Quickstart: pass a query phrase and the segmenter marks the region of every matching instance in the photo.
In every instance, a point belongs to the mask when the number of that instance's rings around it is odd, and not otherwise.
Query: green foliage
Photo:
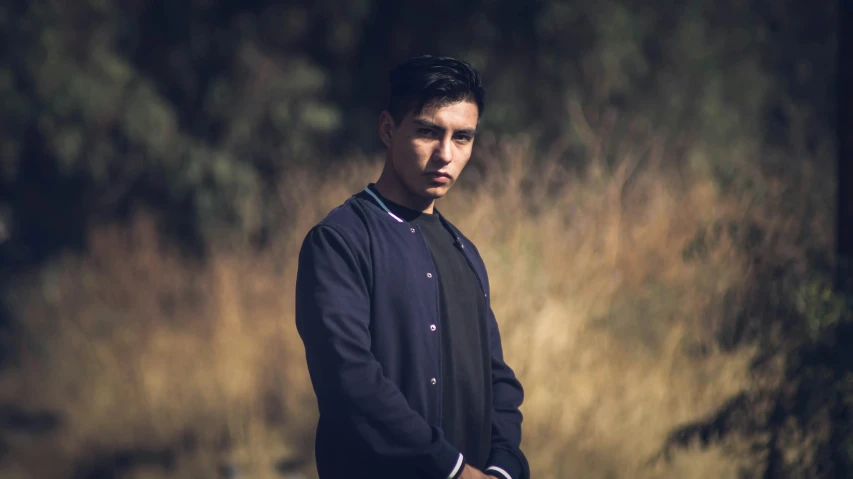
[[[793,22],[771,33],[763,7],[738,1],[665,4],[611,0],[603,2],[549,1],[521,7],[504,2],[477,2],[461,7],[448,0],[429,5],[406,4],[390,12],[374,0],[341,3],[324,0],[311,7],[297,2],[258,9],[223,5],[192,9],[145,4],[132,9],[114,0],[91,0],[61,4],[40,0],[24,11],[0,9],[0,27],[9,41],[11,60],[0,67],[0,91],[7,128],[0,136],[0,176],[8,185],[20,174],[21,157],[33,148],[21,142],[21,133],[35,127],[59,174],[84,179],[97,194],[144,176],[176,205],[188,199],[199,208],[192,222],[236,228],[261,228],[252,217],[276,203],[267,192],[290,165],[328,160],[350,146],[376,152],[375,119],[384,102],[385,72],[393,63],[413,54],[427,52],[465,57],[481,69],[488,86],[487,111],[482,127],[498,133],[536,132],[543,140],[568,137],[565,161],[580,161],[591,140],[579,135],[567,103],[580,102],[594,131],[607,127],[603,111],[616,105],[623,118],[647,118],[655,129],[690,138],[677,160],[699,174],[714,172],[723,184],[735,184],[763,153],[764,110],[790,95],[788,79],[777,74],[790,62],[806,63],[767,54],[800,44],[805,30]],[[831,57],[815,57],[808,65],[809,79],[830,77]],[[814,8],[802,21],[832,13]]]
[[[815,277],[803,281],[797,289],[794,301],[798,312],[804,320],[808,337],[813,341],[817,341],[836,328],[845,320],[850,320],[850,313],[853,307],[848,298],[834,289],[832,283],[825,277]]]

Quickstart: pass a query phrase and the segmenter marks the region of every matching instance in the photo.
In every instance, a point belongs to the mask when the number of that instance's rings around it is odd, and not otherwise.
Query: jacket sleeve
[[[368,279],[365,268],[370,262],[354,253],[344,236],[331,226],[322,224],[309,231],[300,250],[296,286],[295,313],[296,326],[305,347],[309,374],[321,410],[345,414],[344,420],[351,426],[373,453],[381,457],[410,463],[434,479],[456,478],[461,472],[464,461],[463,455],[446,440],[440,428],[431,425],[410,407],[407,400],[397,386],[384,376],[381,366],[372,354],[369,329],[370,309]]]
[[[485,473],[508,479],[529,479],[530,474],[528,461],[520,448],[521,436],[522,414],[519,409],[524,399],[523,387],[516,377],[513,370],[504,362],[500,333],[493,311],[488,307],[489,338],[491,346],[491,364],[493,388],[492,443]]]

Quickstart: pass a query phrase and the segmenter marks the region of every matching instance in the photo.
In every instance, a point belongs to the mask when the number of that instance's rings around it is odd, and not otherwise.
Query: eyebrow
[[[446,130],[439,126],[434,123],[427,120],[421,119],[413,119],[414,123],[429,128],[443,132]],[[476,135],[476,129],[461,129],[454,132],[455,133],[459,133],[466,134],[472,136],[472,137]]]

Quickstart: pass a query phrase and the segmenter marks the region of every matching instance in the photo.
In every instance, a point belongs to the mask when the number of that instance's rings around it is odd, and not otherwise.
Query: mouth
[[[426,173],[425,176],[430,179],[431,182],[438,184],[445,184],[450,182],[451,178],[450,176],[444,173],[436,172]]]

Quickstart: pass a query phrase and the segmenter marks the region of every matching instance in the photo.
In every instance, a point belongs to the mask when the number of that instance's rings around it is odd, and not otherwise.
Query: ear
[[[379,119],[379,135],[381,140],[386,147],[390,147],[396,127],[395,121],[387,110],[381,113]]]

